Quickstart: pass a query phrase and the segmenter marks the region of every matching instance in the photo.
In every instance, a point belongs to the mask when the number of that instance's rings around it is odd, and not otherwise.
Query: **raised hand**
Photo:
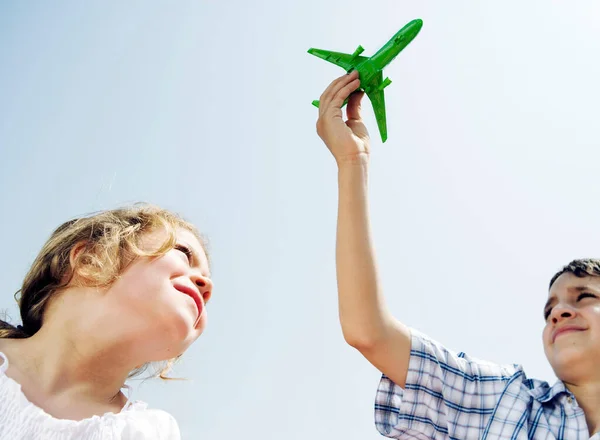
[[[369,135],[361,117],[361,102],[364,92],[359,90],[360,82],[356,70],[333,81],[321,95],[319,109],[319,117],[317,123],[317,132],[334,156],[338,166],[360,160],[368,159],[370,148]],[[348,98],[347,115],[347,121],[343,120],[342,106]]]

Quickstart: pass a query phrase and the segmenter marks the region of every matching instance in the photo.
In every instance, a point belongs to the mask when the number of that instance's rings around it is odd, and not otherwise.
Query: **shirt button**
[[[570,396],[567,397],[567,402],[570,404],[574,403],[573,402],[573,398]]]

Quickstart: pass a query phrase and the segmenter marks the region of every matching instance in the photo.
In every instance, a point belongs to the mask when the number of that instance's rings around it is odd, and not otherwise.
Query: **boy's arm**
[[[368,204],[368,172],[370,148],[368,133],[360,115],[361,92],[351,94],[359,85],[357,72],[353,72],[334,81],[321,96],[317,131],[335,158],[338,166],[339,195],[336,258],[340,320],[345,340],[359,351],[377,368],[399,386],[404,387],[409,363],[411,342],[408,328],[391,316],[385,305],[378,278],[370,231]],[[343,121],[341,107],[344,101],[350,94],[347,110],[348,121]]]

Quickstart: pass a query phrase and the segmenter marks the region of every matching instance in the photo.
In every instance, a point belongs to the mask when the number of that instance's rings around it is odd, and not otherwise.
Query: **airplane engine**
[[[382,90],[391,84],[393,82],[388,78],[390,77],[386,77],[384,81],[378,86],[378,88],[380,91]]]
[[[351,54],[352,59],[356,59],[363,51],[364,53],[364,49],[360,44],[355,51],[354,51],[352,55]]]

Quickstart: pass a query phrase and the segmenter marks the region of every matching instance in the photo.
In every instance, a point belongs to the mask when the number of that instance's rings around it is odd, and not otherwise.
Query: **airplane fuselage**
[[[398,55],[418,34],[422,26],[422,20],[418,19],[410,22],[399,31],[376,53],[371,57],[364,60],[355,66],[355,69],[358,70],[361,84],[370,84],[374,77]]]
[[[362,85],[370,84],[373,79],[378,75],[379,71],[376,67],[372,59],[366,59],[357,65],[355,68],[359,73],[359,78]]]
[[[399,31],[374,55],[371,58],[377,69],[382,69],[390,63],[418,34],[422,26],[422,20],[418,19],[410,22]]]

